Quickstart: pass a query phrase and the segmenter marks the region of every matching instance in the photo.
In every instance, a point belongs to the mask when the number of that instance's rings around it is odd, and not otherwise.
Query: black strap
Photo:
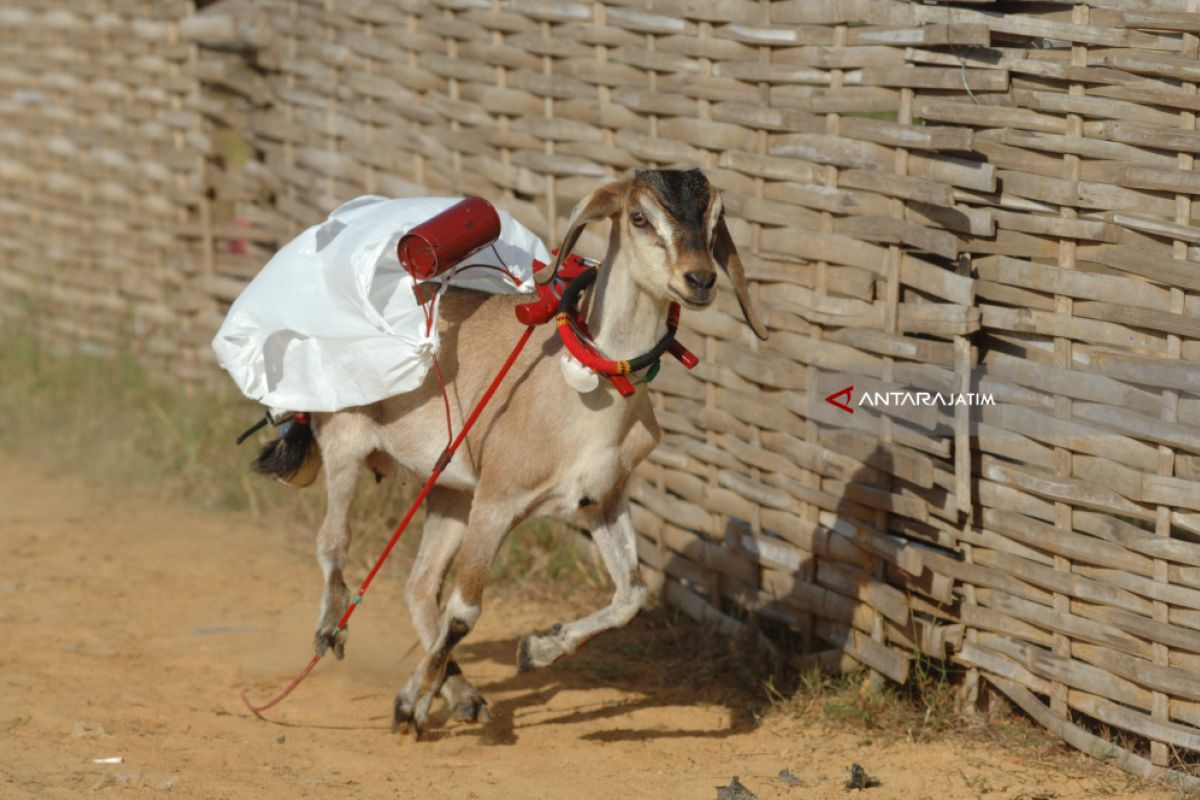
[[[559,301],[558,312],[568,314],[569,324],[574,325],[577,314],[576,307],[583,292],[595,282],[598,269],[588,269],[576,276],[564,289]],[[628,360],[631,372],[640,370],[650,366],[664,354],[674,339],[677,328],[668,322],[666,333],[648,352]]]
[[[239,436],[236,441],[236,445],[240,445],[249,437],[269,424],[274,424],[274,420],[268,410],[263,417]]]

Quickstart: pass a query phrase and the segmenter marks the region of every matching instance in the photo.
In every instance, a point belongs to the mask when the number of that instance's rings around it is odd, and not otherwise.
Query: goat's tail
[[[321,466],[320,451],[310,423],[306,417],[291,419],[283,434],[263,447],[252,464],[252,470],[262,474],[273,475],[281,482],[296,487],[306,487],[315,481]]]

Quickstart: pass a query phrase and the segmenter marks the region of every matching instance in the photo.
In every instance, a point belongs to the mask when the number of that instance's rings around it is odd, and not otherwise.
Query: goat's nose
[[[706,291],[710,289],[715,285],[717,278],[716,272],[711,270],[694,270],[686,273],[685,278],[686,282],[694,289],[701,291]]]

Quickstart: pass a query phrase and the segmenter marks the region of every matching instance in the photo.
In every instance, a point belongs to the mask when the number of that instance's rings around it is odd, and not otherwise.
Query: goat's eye
[[[644,214],[640,211],[635,211],[630,214],[630,222],[636,227],[644,227],[648,225],[648,221]]]

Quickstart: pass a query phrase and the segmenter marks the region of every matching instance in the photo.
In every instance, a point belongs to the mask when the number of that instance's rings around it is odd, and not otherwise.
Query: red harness
[[[649,352],[628,360],[613,360],[603,355],[593,343],[583,315],[577,307],[580,295],[595,279],[599,263],[572,253],[561,264],[552,280],[536,287],[539,300],[519,305],[516,309],[517,320],[527,325],[539,325],[555,318],[560,339],[570,355],[590,370],[607,378],[623,397],[631,396],[636,390],[627,376],[638,370],[648,368],[657,371],[655,366],[663,353],[669,353],[690,370],[699,360],[674,338],[679,322],[681,310],[678,303],[672,302],[669,307],[666,334]],[[533,264],[535,272],[547,266],[535,260]]]

